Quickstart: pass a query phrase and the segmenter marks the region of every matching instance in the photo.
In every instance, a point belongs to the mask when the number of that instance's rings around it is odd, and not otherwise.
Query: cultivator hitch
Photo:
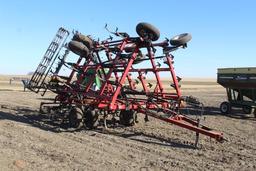
[[[197,133],[198,134],[200,133],[215,139],[220,142],[222,142],[224,141],[223,136],[223,134],[213,130],[213,129],[210,128],[201,124],[200,125],[200,120],[196,120],[194,119],[181,114],[179,114],[173,111],[167,110],[162,110],[161,112],[157,112],[152,110],[149,110],[145,108],[141,108],[139,111],[139,112],[164,121],[170,123],[174,124],[183,128],[191,130]]]
[[[47,111],[56,110],[56,113],[61,113],[61,117],[67,118],[71,127],[78,128],[84,126],[90,129],[96,128],[101,120],[107,128],[107,117],[112,115],[112,119],[119,118],[119,123],[126,126],[131,126],[136,123],[137,114],[141,113],[145,115],[145,121],[149,120],[148,116],[154,117],[163,121],[177,125],[195,132],[198,140],[199,134],[203,134],[219,141],[223,141],[223,135],[205,126],[200,123],[200,117],[195,119],[191,117],[199,112],[199,117],[204,113],[203,104],[191,96],[185,97],[181,95],[180,84],[181,78],[177,76],[174,70],[174,58],[171,53],[181,48],[185,48],[191,39],[191,35],[187,33],[176,36],[171,39],[156,43],[160,36],[159,30],[153,26],[147,23],[139,23],[136,28],[139,37],[132,37],[124,32],[112,32],[106,29],[115,36],[102,41],[93,39],[76,31],[66,47],[66,51],[71,51],[78,56],[77,62],[68,62],[68,52],[61,59],[53,75],[46,74],[53,70],[53,65],[43,64],[48,67],[48,71],[38,68],[31,80],[31,90],[39,90],[43,85],[56,94],[55,99],[49,103],[42,103],[41,108],[47,108]],[[70,71],[67,76],[59,76],[59,70],[63,66]],[[48,82],[41,79],[42,75],[50,77]],[[119,38],[114,41],[114,37]]]

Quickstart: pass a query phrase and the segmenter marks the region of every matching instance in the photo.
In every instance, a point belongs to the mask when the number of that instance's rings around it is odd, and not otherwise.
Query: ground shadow
[[[69,124],[58,120],[54,120],[47,115],[43,114],[41,114],[36,110],[34,110],[27,108],[18,107],[14,109],[9,109],[12,112],[6,112],[0,111],[0,120],[9,120],[22,123],[28,124],[32,126],[46,131],[50,131],[55,133],[66,132],[76,132],[84,130],[88,131],[90,131],[83,128],[78,130],[79,129],[73,129],[69,127]],[[102,134],[107,134],[129,139],[132,140],[145,143],[171,147],[180,148],[184,148],[195,149],[195,147],[193,143],[185,142],[181,142],[178,140],[173,139],[169,138],[164,138],[159,136],[146,134],[146,133],[134,131],[128,130],[130,131],[124,131],[120,132],[112,131],[116,128],[120,130],[121,129],[125,127],[119,124],[114,124],[110,122],[109,120],[108,125],[110,125],[110,129],[104,129],[102,125],[103,125],[101,121],[100,123],[101,125],[98,129],[92,130]],[[6,106],[5,109],[8,109]]]
[[[195,110],[193,111],[192,109],[191,111],[186,109],[181,109],[180,112],[181,114],[190,116],[195,117],[200,116],[211,116],[211,115],[222,116],[237,119],[249,120],[256,121],[254,114],[244,114],[244,113],[241,109],[237,108],[232,108],[232,109],[231,113],[227,114],[223,114],[221,113],[219,108],[214,106],[205,106],[203,111],[202,115],[201,114],[201,113]]]
[[[69,125],[65,124],[61,123],[61,122],[56,120],[56,121],[53,120],[47,115],[40,114],[37,110],[27,109],[29,108],[24,108],[18,107],[20,108],[12,109],[11,108],[12,112],[6,112],[0,111],[0,120],[4,120],[4,119],[23,123],[28,124],[34,127],[35,127],[48,131],[56,132],[60,132],[60,129],[67,129]]]
[[[178,148],[194,149],[198,149],[198,147],[196,147],[194,143],[186,141],[182,142],[180,140],[169,138],[164,138],[156,135],[152,135],[144,133],[145,132],[130,131],[116,132],[116,131],[101,129],[94,130],[99,133],[111,135],[115,136],[129,139],[135,141],[149,144],[153,144],[162,146]]]
[[[205,110],[204,115],[219,115],[227,117],[236,119],[240,119],[249,120],[256,121],[256,119],[254,115],[255,114],[244,114],[242,110],[237,108],[236,110],[236,108],[232,109],[231,113],[227,114],[222,114],[219,109],[220,108],[210,106],[206,106],[208,107],[205,107]]]

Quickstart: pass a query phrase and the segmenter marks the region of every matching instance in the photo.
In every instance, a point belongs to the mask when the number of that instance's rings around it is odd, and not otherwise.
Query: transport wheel
[[[243,108],[242,109],[245,114],[251,114],[252,112],[252,107],[248,106],[243,106]]]
[[[146,39],[150,39],[150,40],[154,41],[158,40],[160,36],[160,32],[157,28],[150,24],[148,23],[143,22],[139,23],[136,27],[136,31],[139,36]]]
[[[93,48],[93,40],[89,37],[79,33],[78,33],[74,35],[72,39],[73,41],[77,41],[82,43],[87,46],[88,50],[89,49]]]
[[[220,110],[222,114],[226,114],[230,113],[231,109],[231,106],[229,102],[222,102],[220,106]]]
[[[69,123],[70,127],[78,129],[82,127],[83,125],[83,113],[81,109],[77,107],[72,107],[71,111],[70,111],[68,119],[69,119]]]
[[[120,117],[119,115],[120,123],[121,124],[127,126],[133,126],[135,122],[136,118],[136,112],[131,110],[124,110],[120,112]]]
[[[68,45],[69,49],[74,53],[78,55],[83,57],[87,57],[89,53],[89,49],[82,43],[77,41],[70,41]]]
[[[97,128],[98,124],[98,118],[99,114],[97,110],[93,109],[95,110],[89,108],[85,113],[85,124],[87,128],[92,129]]]
[[[185,44],[191,40],[192,38],[192,36],[188,33],[182,33],[184,34],[177,35],[173,37],[170,41],[170,44],[174,46],[180,46]]]

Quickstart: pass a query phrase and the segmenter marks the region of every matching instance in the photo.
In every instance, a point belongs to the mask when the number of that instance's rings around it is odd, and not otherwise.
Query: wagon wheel
[[[242,109],[245,114],[251,114],[253,111],[252,107],[248,106],[243,106],[243,108]]]
[[[94,44],[92,39],[88,36],[83,35],[83,34],[78,33],[74,35],[72,39],[72,40],[80,42],[87,46],[88,50],[89,49],[93,48],[93,44]]]
[[[192,36],[188,33],[184,33],[173,37],[170,41],[170,44],[174,46],[179,46],[184,45],[192,39]]]
[[[69,121],[69,123],[70,127],[78,129],[82,127],[83,125],[83,113],[81,109],[77,107],[72,107],[71,111],[70,112],[68,117]]]
[[[231,106],[229,102],[222,102],[220,106],[220,110],[222,114],[226,114],[230,113],[231,109]]]
[[[83,57],[87,57],[89,53],[89,49],[82,43],[77,41],[70,41],[68,45],[69,49],[74,53],[78,55]]]
[[[144,39],[149,39],[153,41],[154,41],[158,40],[160,36],[160,32],[157,28],[152,25],[151,24],[142,22],[143,23],[139,23],[136,27],[136,31],[138,35]]]
[[[120,124],[127,126],[133,126],[136,120],[136,118],[137,116],[135,111],[129,110],[125,111],[127,110],[122,110],[120,113],[119,117],[120,121]]]
[[[89,108],[85,113],[85,122],[84,122],[86,127],[90,129],[92,129],[97,128],[97,127],[99,123],[98,122],[99,112],[96,110],[95,109],[93,110]]]

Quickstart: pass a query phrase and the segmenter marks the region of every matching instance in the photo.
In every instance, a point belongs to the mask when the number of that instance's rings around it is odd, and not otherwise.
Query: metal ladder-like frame
[[[48,76],[49,72],[61,49],[63,47],[66,40],[69,35],[69,32],[63,28],[61,26],[57,32],[54,38],[50,44],[43,57],[36,70],[32,76],[29,82],[28,87],[31,91],[33,91],[37,93],[41,90],[39,89],[47,89],[44,84],[47,76]]]

